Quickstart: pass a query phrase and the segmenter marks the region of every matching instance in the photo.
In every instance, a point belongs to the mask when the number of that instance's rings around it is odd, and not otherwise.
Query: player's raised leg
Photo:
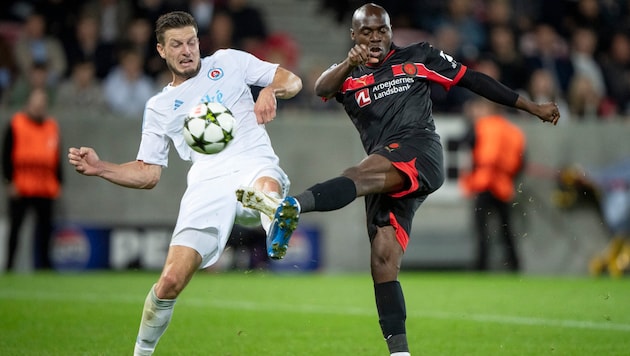
[[[251,187],[241,187],[236,191],[237,199],[245,207],[256,210],[273,219],[275,213],[282,200],[269,194],[264,193],[261,191]]]
[[[285,256],[290,238],[293,232],[297,227],[299,219],[300,207],[298,202],[295,198],[290,196],[281,201],[261,191],[248,187],[243,187],[237,190],[237,200],[241,202],[243,206],[257,210],[273,219],[267,235],[267,251],[270,258],[275,259],[281,259]]]

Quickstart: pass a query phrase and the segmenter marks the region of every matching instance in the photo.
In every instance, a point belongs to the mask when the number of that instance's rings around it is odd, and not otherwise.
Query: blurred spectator
[[[47,81],[52,85],[56,84],[65,74],[67,66],[67,62],[63,45],[59,40],[46,34],[45,29],[45,19],[44,14],[32,13],[27,18],[24,24],[23,31],[15,44],[14,54],[16,62],[20,71],[20,75],[25,78],[29,76],[29,71],[34,64],[45,64],[48,68],[48,73]]]
[[[125,0],[90,0],[84,3],[81,14],[94,16],[99,19],[99,37],[102,42],[109,44],[115,44],[121,41],[133,14],[132,2]]]
[[[175,1],[165,0],[137,0],[133,2],[134,6],[132,12],[138,17],[142,17],[148,20],[153,27],[159,17],[163,14],[177,9],[179,0]],[[189,0],[190,3],[193,0]]]
[[[474,223],[477,245],[476,270],[485,271],[490,268],[490,247],[495,234],[491,227],[499,226],[504,252],[503,263],[510,271],[517,272],[521,268],[517,250],[517,243],[512,224],[511,211],[512,202],[515,197],[515,181],[524,167],[526,145],[525,136],[521,129],[505,118],[498,105],[482,98],[475,98],[467,101],[464,112],[471,124],[467,136],[460,141],[470,146],[472,153],[472,171],[463,173],[460,177],[460,186],[465,195],[474,198]]]
[[[598,44],[597,33],[592,29],[585,27],[575,27],[571,35],[571,59],[575,72],[572,78],[567,96],[567,100],[573,120],[597,120],[602,117],[611,116],[614,112],[614,107],[611,111],[611,106],[607,97],[605,81],[602,69],[596,57],[596,52]]]
[[[34,11],[45,16],[46,29],[46,33],[50,36],[57,38],[60,42],[65,43],[73,36],[73,30],[79,16],[78,11],[68,11],[71,9],[79,9],[82,1],[80,0],[34,0]]]
[[[392,42],[397,45],[403,47],[414,43],[425,42],[433,43],[432,37],[429,33],[417,28],[413,27],[413,20],[409,12],[401,12],[391,19],[392,26],[395,30],[392,36]]]
[[[583,0],[576,0],[569,2],[567,14],[564,21],[564,25],[567,30],[567,36],[569,36],[579,28],[589,28],[596,32],[595,36],[603,41],[607,40],[611,36],[613,28],[621,22],[616,20],[614,15],[604,10],[608,8],[604,3],[610,3],[613,1]],[[604,46],[596,48],[599,52]]]
[[[606,96],[606,89],[604,77],[599,63],[596,57],[596,52],[598,44],[598,40],[596,32],[590,28],[582,27],[577,27],[572,31],[571,44],[571,60],[575,71],[575,75],[582,75],[591,82],[593,88],[598,96],[602,98]]]
[[[215,10],[215,5],[213,0],[188,0],[188,11],[195,19],[198,25],[198,31],[200,36],[205,36],[210,31],[211,25]]]
[[[142,115],[145,103],[149,98],[155,94],[154,83],[150,77],[143,72],[143,57],[135,51],[126,49],[121,52],[119,65],[112,70],[103,81],[103,85],[105,98],[110,110],[127,118],[136,118]]]
[[[292,71],[297,71],[300,57],[300,49],[298,43],[288,33],[282,32],[275,32],[270,35],[261,43],[257,47],[253,48],[251,53],[258,57],[268,62],[277,63],[281,66]]]
[[[559,122],[561,124],[570,121],[570,113],[567,102],[562,95],[552,74],[547,69],[538,69],[533,72],[530,77],[530,80],[527,87],[527,94],[531,100],[537,103],[548,102],[556,102],[558,106],[561,118]]]
[[[436,27],[436,22],[440,20],[441,14],[445,11],[446,5],[445,0],[424,0],[422,1],[414,1],[410,7],[409,1],[405,1],[406,8],[404,12],[408,12],[411,18],[413,27],[430,33],[432,29]],[[387,2],[381,2],[380,5],[385,7],[387,6]],[[352,6],[356,9],[356,4]]]
[[[146,18],[136,17],[130,21],[126,34],[125,39],[121,44],[120,47],[130,48],[143,56],[143,71],[154,79],[161,71],[167,69],[164,59],[161,58],[157,52],[153,30],[153,25]]]
[[[581,74],[575,74],[572,79],[567,97],[567,102],[571,116],[571,120],[580,121],[595,121],[599,119],[600,115],[600,108],[602,105],[604,99],[595,87],[591,79],[585,75]]]
[[[26,19],[28,15],[32,13],[34,9],[34,3],[30,0],[12,0],[14,1],[3,2],[3,7],[1,12],[0,10],[0,19],[4,21],[11,21],[22,22]]]
[[[107,108],[105,101],[104,92],[102,87],[95,75],[95,67],[93,62],[89,61],[84,61],[75,63],[70,78],[64,80],[59,86],[56,99],[56,105],[64,109],[83,108],[88,108],[91,110],[100,111]]]
[[[621,115],[626,116],[630,115],[630,39],[626,33],[622,32],[616,32],[610,40],[610,46],[601,61],[602,70],[604,75],[608,95],[612,100],[617,108],[617,112]]]
[[[485,32],[480,21],[476,16],[476,3],[472,0],[448,0],[446,12],[442,16],[433,30],[438,31],[443,27],[447,26],[458,33],[459,43],[457,48],[450,51],[450,54],[457,58],[464,63],[475,60],[479,54],[480,50],[485,46],[486,40]]]
[[[19,76],[8,94],[7,105],[13,107],[23,107],[27,102],[32,92],[36,89],[41,89],[47,91],[49,104],[54,104],[56,96],[56,85],[52,85],[48,79],[50,78],[48,67],[45,63],[34,63],[28,72],[27,77]]]
[[[10,43],[2,36],[0,36],[0,106],[6,103],[8,94],[11,87],[16,78],[18,71],[13,52],[13,49]]]
[[[54,203],[61,193],[62,175],[60,133],[56,120],[48,115],[46,91],[36,88],[30,95],[26,107],[14,115],[4,137],[2,156],[3,162],[3,177],[8,191],[8,207],[10,226],[9,232],[8,269],[13,269],[20,231],[26,215],[30,208],[34,210],[36,219],[35,230],[35,260],[37,268],[46,269],[51,268],[49,245],[53,227]]]
[[[434,112],[451,113],[460,112],[465,101],[471,97],[471,92],[465,88],[454,86],[447,91],[443,86],[434,82],[430,82],[432,105]],[[461,60],[457,56],[460,46],[462,40],[460,34],[455,27],[447,24],[439,27],[434,34],[434,43],[430,43],[434,46],[441,49],[444,53],[453,57],[457,61]],[[469,61],[468,65],[473,64]]]
[[[567,91],[574,69],[570,58],[569,47],[567,41],[561,37],[551,25],[544,23],[538,23],[534,30],[523,37],[522,49],[525,53],[525,60],[530,72],[539,69],[545,69],[550,73],[561,95],[565,95]]]
[[[96,78],[103,79],[116,64],[117,60],[115,52],[115,45],[110,43],[105,43],[100,39],[98,18],[92,15],[86,14],[81,16],[76,24],[74,36],[66,45],[66,52],[69,64],[68,75],[76,63],[87,61],[92,61],[95,66]]]
[[[503,25],[499,25],[491,28],[489,34],[489,51],[499,67],[500,73],[498,80],[502,82],[507,86],[519,90],[525,90],[528,79],[527,67],[524,58],[519,51],[517,47],[517,42],[516,35],[511,27]]]
[[[575,1],[573,0],[556,0],[552,1],[546,0],[520,0],[523,1],[529,1],[535,4],[534,18],[536,22],[534,22],[534,28],[543,23],[548,25],[557,33],[562,36],[567,36],[564,20],[568,11],[569,2]]]
[[[206,35],[200,38],[200,53],[210,54],[214,53],[217,49],[233,48],[232,41],[234,29],[234,23],[232,17],[225,11],[219,11],[215,12],[212,20],[210,29]]]
[[[233,28],[232,43],[234,48],[241,49],[250,52],[264,41],[268,34],[266,25],[260,9],[249,4],[247,0],[227,0],[227,10],[233,21]]]
[[[514,23],[515,16],[513,12],[513,7],[510,0],[487,0],[485,8],[485,16],[483,20],[483,24],[485,28],[486,33],[490,32],[491,28],[499,26],[507,26],[515,30],[517,29]]]
[[[463,40],[460,33],[457,28],[449,24],[444,24],[439,27],[433,32],[433,37],[434,43],[432,43],[436,48],[440,48],[443,52],[449,54],[455,58],[459,58],[460,54],[460,49],[462,45]]]

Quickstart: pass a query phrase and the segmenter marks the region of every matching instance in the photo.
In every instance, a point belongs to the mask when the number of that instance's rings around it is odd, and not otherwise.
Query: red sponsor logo
[[[370,104],[371,102],[371,98],[369,94],[369,90],[365,88],[355,93],[355,99],[360,107],[363,107]]]

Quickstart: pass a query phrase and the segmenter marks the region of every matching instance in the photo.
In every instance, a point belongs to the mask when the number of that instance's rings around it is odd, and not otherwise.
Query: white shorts
[[[290,182],[284,171],[274,163],[266,163],[258,166],[251,166],[246,169],[234,170],[218,176],[210,176],[206,179],[189,179],[188,186],[181,200],[179,214],[170,244],[189,247],[195,249],[202,257],[200,268],[205,268],[215,263],[223,252],[233,227],[234,223],[246,226],[255,226],[261,223],[259,212],[251,209],[245,208],[237,201],[235,191],[242,186],[251,186],[257,178],[267,176],[276,179],[282,187],[283,198],[288,193]]]

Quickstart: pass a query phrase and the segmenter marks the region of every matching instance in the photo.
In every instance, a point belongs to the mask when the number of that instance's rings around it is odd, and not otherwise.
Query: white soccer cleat
[[[271,219],[273,219],[276,211],[282,201],[282,200],[274,198],[262,192],[250,187],[242,187],[236,190],[237,199],[244,207],[256,210],[266,215]]]

